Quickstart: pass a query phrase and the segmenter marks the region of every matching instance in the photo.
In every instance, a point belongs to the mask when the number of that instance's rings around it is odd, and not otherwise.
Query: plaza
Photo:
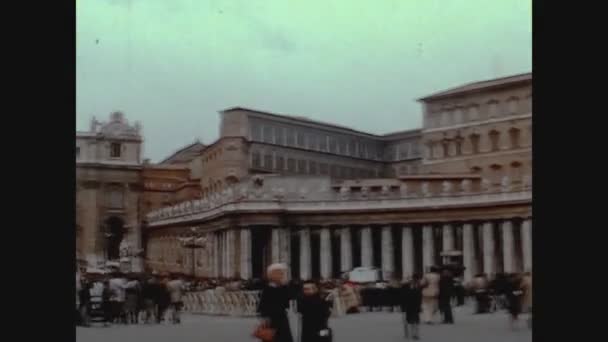
[[[256,318],[241,318],[220,316],[184,315],[182,325],[141,325],[102,327],[99,323],[90,328],[77,328],[76,334],[78,342],[96,342],[109,341],[116,342],[139,341],[153,342],[162,341],[180,342],[201,341],[255,341],[250,335],[257,322]],[[504,312],[480,315],[472,315],[472,306],[455,308],[455,325],[421,325],[421,340],[430,342],[451,341],[484,342],[488,341],[503,342],[528,342],[532,340],[532,332],[525,327],[526,316],[521,316],[518,328],[512,331],[508,324],[508,315]],[[375,312],[350,315],[330,319],[330,325],[334,332],[334,341],[365,342],[369,341],[382,342],[404,341],[401,313],[393,313]]]

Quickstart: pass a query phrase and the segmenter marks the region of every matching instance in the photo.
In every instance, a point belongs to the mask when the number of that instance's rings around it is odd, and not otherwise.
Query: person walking
[[[508,276],[504,285],[505,294],[507,303],[508,310],[510,317],[510,325],[511,329],[515,329],[517,324],[519,315],[521,314],[523,294],[522,285],[522,281],[520,277],[516,274],[512,274]]]
[[[402,313],[405,315],[404,320],[405,336],[407,340],[411,337],[415,340],[421,339],[419,329],[422,300],[422,288],[423,286],[420,274],[417,273],[413,275],[411,280],[402,287],[402,293],[400,305]]]
[[[165,314],[170,305],[171,301],[170,295],[167,287],[168,279],[164,276],[157,284],[155,287],[157,308],[156,321],[160,324],[164,319]]]
[[[125,304],[126,298],[126,287],[127,281],[121,273],[116,272],[110,280],[109,283],[112,294],[111,300],[113,309],[113,321],[116,323],[121,323],[126,324]]]
[[[267,275],[268,281],[263,288],[257,310],[262,322],[261,327],[272,330],[273,334],[271,342],[293,342],[293,339],[286,310],[289,308],[289,304],[290,298],[289,293],[289,289],[286,285],[287,281],[287,266],[284,264],[271,264],[267,270]]]
[[[183,281],[176,275],[172,275],[170,280],[167,284],[167,289],[169,293],[170,297],[170,303],[172,318],[172,323],[177,324],[181,323],[180,314],[181,309],[182,305],[182,299],[183,293],[185,289],[185,285]]]
[[[440,276],[437,271],[438,271],[437,267],[432,266],[429,272],[424,276],[422,294],[422,304],[423,322],[426,324],[433,324],[438,310],[438,306],[439,284]]]
[[[332,335],[328,323],[329,318],[331,314],[331,306],[329,302],[322,298],[317,285],[311,281],[306,281],[303,285],[302,295],[298,299],[297,309],[301,316],[301,342],[327,342],[331,341]]]
[[[151,278],[144,282],[142,285],[141,295],[143,304],[144,316],[144,321],[146,324],[151,323],[155,315],[156,303],[156,294],[158,291],[158,285],[155,278],[151,277]]]
[[[126,323],[131,324],[138,324],[139,302],[139,298],[141,291],[140,284],[135,276],[130,276],[128,281],[125,286],[125,291],[126,295],[125,306]]]
[[[79,299],[80,324],[85,327],[88,327],[90,322],[90,317],[89,312],[90,314],[91,300],[91,295],[90,291],[92,286],[90,282],[83,279],[78,295]]]
[[[439,284],[439,308],[443,316],[443,324],[454,324],[451,302],[452,298],[454,294],[454,281],[450,271],[448,269],[444,269],[440,277]]]
[[[113,295],[109,280],[104,280],[103,284],[101,288],[102,309],[104,318],[104,325],[109,326],[114,320],[114,316],[113,312],[114,308],[113,306],[112,299]]]

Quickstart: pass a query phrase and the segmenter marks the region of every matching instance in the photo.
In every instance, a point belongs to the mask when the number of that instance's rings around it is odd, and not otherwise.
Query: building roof
[[[198,140],[193,143],[185,146],[180,149],[169,156],[160,162],[159,164],[166,164],[187,163],[191,161],[200,154],[200,153],[207,145],[203,144]]]
[[[418,101],[426,102],[430,100],[434,100],[459,95],[470,92],[502,87],[519,83],[524,83],[532,81],[532,73],[524,73],[526,74],[521,74],[505,77],[482,81],[470,83],[453,88],[443,91],[418,99]]]
[[[347,127],[332,123],[329,123],[317,120],[310,119],[302,116],[295,116],[284,114],[279,114],[243,107],[235,106],[220,111],[220,113],[224,113],[233,111],[237,111],[241,110],[274,117],[296,121],[307,124],[315,124],[335,128],[353,133],[365,135],[374,138],[381,137],[375,134],[360,131]]]

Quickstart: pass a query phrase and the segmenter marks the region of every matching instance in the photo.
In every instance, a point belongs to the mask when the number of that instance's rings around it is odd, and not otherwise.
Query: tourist
[[[517,321],[518,323],[518,318],[521,313],[523,293],[522,288],[522,281],[520,277],[515,274],[510,274],[506,280],[505,285],[505,292],[509,315],[510,315],[510,325],[513,330],[516,326]]]
[[[144,317],[144,323],[150,323],[155,315],[156,302],[156,298],[159,290],[158,285],[155,278],[152,277],[142,283],[141,295],[143,303]]]
[[[139,299],[141,291],[140,284],[135,276],[130,276],[128,281],[125,286],[126,298],[124,311],[126,316],[126,322],[130,324],[138,324],[139,303],[140,299]]]
[[[111,324],[114,320],[114,306],[112,300],[113,295],[109,280],[104,280],[104,281],[100,289],[101,291],[102,308],[104,319],[104,325],[107,326]]]
[[[454,281],[450,271],[448,269],[444,269],[440,277],[439,284],[439,308],[443,316],[443,324],[454,324],[451,302],[454,292]]]
[[[165,313],[170,305],[171,300],[169,292],[167,287],[168,279],[169,278],[163,277],[157,284],[155,287],[156,289],[156,296],[157,310],[156,319],[159,324],[164,320]]]
[[[127,281],[121,273],[115,272],[113,276],[109,281],[109,285],[112,292],[112,296],[110,300],[112,304],[113,321],[117,323],[126,323],[126,315],[124,310],[125,306],[126,296],[126,287]]]
[[[476,302],[476,309],[475,311],[477,314],[486,313],[489,311],[490,297],[489,298],[487,276],[483,273],[475,276],[472,283],[472,289],[475,296]]]
[[[438,306],[439,284],[440,276],[437,272],[438,270],[435,266],[431,266],[430,271],[424,277],[423,283],[422,298],[422,306],[423,320],[425,324],[433,324],[438,310]]]
[[[331,341],[331,330],[328,326],[328,322],[331,312],[331,306],[329,302],[323,299],[316,284],[310,280],[303,283],[303,294],[298,300],[297,310],[301,315],[301,341],[306,342],[314,342]]]
[[[288,270],[286,264],[273,264],[268,267],[267,272],[268,283],[264,287],[261,294],[259,305],[257,310],[262,320],[262,324],[274,331],[274,336],[272,342],[293,342],[293,340],[286,311],[289,307],[290,296],[289,295],[289,289],[286,285],[287,283],[286,276]]]
[[[90,318],[89,311],[90,313],[91,295],[90,291],[91,289],[91,283],[82,278],[80,289],[78,293],[79,304],[80,324],[85,327],[89,326],[89,316]]]
[[[422,302],[422,283],[420,274],[416,273],[409,282],[404,285],[402,289],[402,294],[400,303],[401,309],[405,316],[404,319],[404,326],[406,338],[412,337],[415,341],[420,338],[419,330],[421,306]]]
[[[181,309],[182,305],[182,299],[183,293],[186,287],[184,283],[176,274],[171,275],[171,279],[166,286],[170,296],[170,303],[172,318],[172,323],[177,324],[181,323],[180,314]]]

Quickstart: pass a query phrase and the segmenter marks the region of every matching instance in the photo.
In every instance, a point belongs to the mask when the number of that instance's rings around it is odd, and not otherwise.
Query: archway
[[[125,232],[124,223],[122,219],[115,216],[111,216],[105,221],[106,225],[106,232],[105,232],[107,240],[107,256],[108,260],[112,260],[119,259],[120,255],[120,244],[124,237]]]

